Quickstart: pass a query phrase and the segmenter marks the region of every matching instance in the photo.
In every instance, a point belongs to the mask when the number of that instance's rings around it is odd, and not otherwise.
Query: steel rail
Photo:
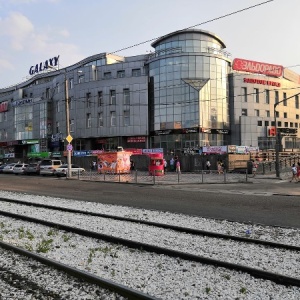
[[[0,211],[0,214],[10,217],[40,224],[62,230],[97,239],[100,239],[111,243],[120,244],[127,247],[159,254],[163,254],[168,256],[215,266],[248,273],[254,277],[273,281],[273,282],[287,286],[291,285],[300,287],[300,279],[271,272],[261,270],[243,265],[231,263],[227,262],[186,253],[179,251],[164,248],[148,244],[111,236],[95,232],[82,229],[47,221],[26,216],[2,211]]]
[[[120,284],[114,282],[110,280],[99,277],[92,274],[69,266],[65,264],[59,262],[52,259],[47,258],[43,256],[26,250],[0,241],[0,247],[4,248],[4,249],[13,251],[21,255],[31,258],[40,262],[48,266],[53,267],[70,275],[79,279],[82,279],[90,283],[98,285],[102,287],[125,297],[129,299],[136,300],[158,300],[158,298],[149,295],[133,289]]]
[[[243,237],[224,234],[222,233],[212,232],[196,229],[183,227],[179,226],[160,223],[150,222],[152,221],[141,220],[99,213],[85,211],[74,209],[44,204],[4,198],[0,198],[0,201],[4,201],[12,203],[20,204],[28,206],[32,206],[49,209],[57,210],[65,212],[82,214],[87,215],[111,219],[115,220],[141,224],[162,228],[195,235],[212,237],[243,242],[246,243],[259,244],[257,245],[269,246],[274,248],[290,250],[300,251],[300,246],[291,245],[279,243],[263,240],[250,238],[248,237]]]

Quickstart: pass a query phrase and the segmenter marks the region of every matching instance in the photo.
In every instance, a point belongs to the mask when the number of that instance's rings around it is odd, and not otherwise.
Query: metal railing
[[[207,171],[203,170],[196,172],[166,172],[163,176],[153,175],[149,175],[149,172],[136,170],[130,173],[126,174],[120,172],[118,173],[99,173],[95,171],[87,171],[81,174],[78,171],[78,174],[74,175],[70,178],[81,180],[104,182],[133,183],[131,184],[147,184],[151,185],[166,184],[172,185],[173,184],[194,184],[217,183],[247,182],[249,178],[247,171],[243,173],[230,173],[224,172],[220,173],[216,170]]]

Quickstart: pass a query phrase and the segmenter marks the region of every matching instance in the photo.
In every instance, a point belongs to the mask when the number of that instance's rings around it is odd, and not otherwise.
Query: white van
[[[44,175],[42,176],[49,175],[54,175],[54,173],[55,169],[62,165],[64,163],[60,160],[49,159],[45,159],[40,162],[40,175]]]

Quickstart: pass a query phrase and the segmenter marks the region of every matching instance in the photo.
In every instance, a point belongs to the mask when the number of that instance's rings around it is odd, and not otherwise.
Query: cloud
[[[23,50],[24,45],[24,41],[32,34],[34,30],[34,26],[33,25],[28,18],[21,14],[22,13],[15,12],[11,12],[7,18],[0,20],[0,35],[5,36],[9,38],[12,49],[18,51]]]

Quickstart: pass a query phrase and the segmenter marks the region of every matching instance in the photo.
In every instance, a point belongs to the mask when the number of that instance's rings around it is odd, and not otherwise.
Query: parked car
[[[55,169],[54,175],[58,177],[65,176],[67,176],[66,175],[68,171],[68,164],[65,164]],[[72,176],[75,176],[79,174],[82,175],[85,171],[85,169],[80,167],[80,166],[73,164],[71,164],[71,172]]]
[[[2,164],[0,167],[0,173],[3,173],[3,170],[6,165],[7,167],[7,164]]]
[[[39,163],[31,163],[25,168],[24,173],[24,174],[29,175],[36,175],[40,174],[40,167]]]
[[[28,165],[29,164],[21,163],[20,164],[16,164],[13,168],[13,173],[16,175],[24,174],[25,169]]]
[[[11,164],[7,164],[3,169],[3,173],[11,173],[11,174],[13,173],[13,169],[16,164],[17,163],[9,163]]]
[[[62,165],[62,161],[61,160],[45,159],[40,162],[40,175],[44,175],[42,176],[49,175],[54,175],[54,173],[55,169]]]

